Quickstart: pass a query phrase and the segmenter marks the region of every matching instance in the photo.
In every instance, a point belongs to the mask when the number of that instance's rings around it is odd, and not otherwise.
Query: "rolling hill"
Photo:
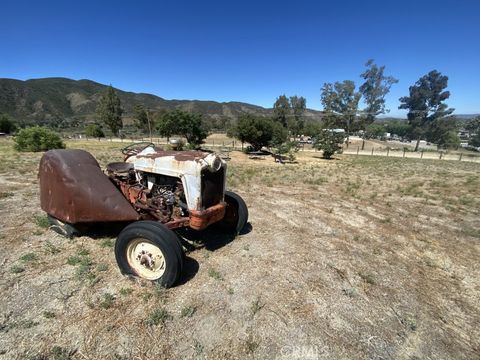
[[[0,113],[7,113],[20,124],[56,124],[62,126],[78,125],[87,122],[94,121],[97,102],[107,86],[90,80],[74,80],[66,78],[46,78],[26,80],[7,79],[3,78],[0,82]],[[272,114],[272,110],[251,104],[238,102],[223,102],[191,100],[167,100],[155,95],[143,93],[135,93],[116,89],[124,109],[126,118],[133,115],[134,105],[141,104],[152,111],[169,111],[177,109],[200,113],[210,119],[235,118],[244,113],[249,113],[268,116]],[[321,111],[307,110],[306,115],[310,118],[321,118]]]

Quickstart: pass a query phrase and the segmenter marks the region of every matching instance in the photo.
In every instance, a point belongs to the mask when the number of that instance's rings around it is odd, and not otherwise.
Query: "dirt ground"
[[[179,286],[166,290],[149,283],[123,277],[117,268],[112,248],[116,235],[65,239],[49,230],[39,206],[37,171],[40,154],[14,152],[10,141],[0,140],[0,241],[3,250],[0,255],[0,359],[175,359],[194,358],[227,359],[251,358],[264,359],[479,359],[480,352],[480,163],[343,155],[328,161],[311,152],[298,153],[297,163],[281,165],[270,159],[250,160],[241,152],[233,152],[228,171],[228,187],[243,196],[250,210],[250,226],[234,240],[209,232],[198,235],[207,239],[206,246],[188,253],[185,274]],[[122,158],[118,150],[123,144],[78,142],[67,144],[91,151],[102,165]]]

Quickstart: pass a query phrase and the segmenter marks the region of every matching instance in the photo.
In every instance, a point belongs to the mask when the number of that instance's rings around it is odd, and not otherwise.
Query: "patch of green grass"
[[[208,275],[213,278],[217,280],[223,280],[223,277],[221,273],[212,268],[210,268],[208,272]]]
[[[89,251],[87,249],[83,248],[82,248],[78,251],[78,255],[81,256],[87,256],[89,255]]]
[[[357,291],[356,289],[352,287],[353,288],[346,288],[342,289],[342,292],[347,296],[352,298],[357,296]]]
[[[415,318],[411,316],[407,316],[406,318],[402,318],[401,321],[401,323],[411,330],[414,331],[417,329],[417,323]]]
[[[47,216],[47,215],[42,214],[44,215],[36,215],[34,216],[35,224],[40,227],[46,229],[50,227],[50,223]]]
[[[33,261],[38,260],[38,256],[34,253],[29,253],[22,255],[20,258],[20,260],[25,262],[29,262]]]
[[[77,255],[73,255],[67,258],[67,263],[68,265],[72,265],[74,266],[80,264],[82,259],[78,256]]]
[[[148,302],[153,296],[153,294],[149,292],[145,292],[141,294],[141,296],[144,302]]]
[[[104,248],[113,247],[114,243],[111,239],[106,239],[104,240],[100,243],[100,247]]]
[[[193,348],[196,355],[199,356],[203,353],[204,349],[204,346],[196,339],[194,339],[194,341]]]
[[[66,349],[59,346],[54,346],[50,351],[50,358],[54,360],[70,360],[74,354],[74,351],[70,351]]]
[[[24,272],[25,270],[22,266],[18,265],[14,265],[10,268],[10,272],[16,274],[18,274]]]
[[[45,244],[45,251],[50,254],[56,254],[60,253],[61,249],[56,246],[51,243],[52,242],[47,241]]]
[[[48,311],[44,311],[43,314],[44,317],[48,319],[51,319],[56,317],[56,314],[54,312]]]
[[[245,349],[247,354],[253,354],[256,350],[258,348],[259,344],[257,341],[255,341],[252,335],[253,334],[249,334],[245,342]]]
[[[100,307],[104,309],[108,309],[112,307],[115,299],[114,295],[109,293],[105,293],[99,305],[100,305]]]
[[[14,196],[14,193],[10,192],[0,192],[0,199],[1,199]]]
[[[480,238],[480,229],[476,228],[466,227],[467,228],[463,228],[462,231],[464,235],[477,238]]]
[[[359,275],[363,280],[369,284],[374,285],[375,285],[378,283],[374,274],[368,273],[364,273],[360,272]]]
[[[121,288],[119,291],[120,295],[125,296],[130,295],[133,291],[133,289],[129,288]]]
[[[18,326],[24,329],[28,329],[33,327],[39,325],[39,322],[34,321],[30,319],[29,320],[25,320],[21,322],[17,325],[20,325]]]
[[[149,315],[148,319],[146,321],[147,324],[151,326],[163,325],[166,321],[172,319],[172,317],[165,308],[156,308],[156,309],[152,311]]]
[[[265,305],[266,304],[261,303],[260,298],[257,298],[257,299],[253,301],[251,305],[250,310],[252,317],[256,315]]]
[[[108,270],[108,265],[104,263],[101,263],[97,265],[96,270],[100,272],[103,272]]]
[[[196,307],[191,305],[189,305],[182,308],[181,312],[181,316],[184,317],[192,317],[193,315],[196,311]]]

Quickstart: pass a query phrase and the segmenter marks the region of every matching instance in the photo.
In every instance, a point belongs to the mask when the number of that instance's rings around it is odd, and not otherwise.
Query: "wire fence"
[[[359,156],[381,156],[401,158],[422,159],[430,159],[474,162],[480,162],[480,154],[458,151],[447,151],[427,149],[421,149],[415,153],[407,147],[399,148],[394,148],[382,146],[365,148],[362,151],[361,146],[351,145],[347,147],[345,145],[343,149],[343,154]],[[133,137],[117,138],[110,137],[104,138],[94,138],[82,136],[80,137],[73,137],[69,140],[124,143],[127,145],[133,142],[151,142],[157,145],[168,145],[168,138],[137,136]],[[248,144],[235,140],[230,139],[224,140],[212,139],[208,139],[201,147],[212,150],[221,150],[226,149],[230,151],[237,150],[243,150]],[[299,145],[298,151],[302,152],[322,152],[313,148],[311,144],[304,143]]]

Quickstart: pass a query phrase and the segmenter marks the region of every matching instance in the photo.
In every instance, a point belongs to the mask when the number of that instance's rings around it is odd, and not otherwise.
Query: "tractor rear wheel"
[[[224,199],[227,205],[225,211],[225,215],[223,219],[217,223],[218,228],[222,231],[237,234],[244,228],[247,223],[248,219],[248,209],[246,204],[242,198],[237,194],[233,192],[229,191],[225,191],[225,195]]]

